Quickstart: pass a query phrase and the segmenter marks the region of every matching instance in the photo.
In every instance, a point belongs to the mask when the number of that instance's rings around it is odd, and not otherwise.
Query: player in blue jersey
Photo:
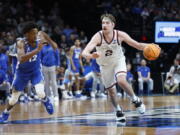
[[[12,85],[13,88],[11,98],[10,98],[6,108],[3,112],[1,117],[0,118],[0,123],[4,123],[8,121],[10,111],[15,105],[16,104],[21,93],[24,89],[28,83],[30,81],[35,87],[37,95],[41,98],[44,105],[46,109],[49,114],[53,114],[54,111],[53,106],[49,99],[49,98],[46,97],[44,90],[43,79],[41,70],[40,65],[40,52],[43,47],[46,44],[43,42],[43,38],[47,40],[45,41],[52,45],[52,46],[55,50],[57,48],[57,44],[53,41],[51,39],[47,34],[41,31],[38,31],[38,27],[35,23],[31,22],[27,22],[22,25],[23,27],[22,31],[25,38],[17,42],[17,55],[18,61],[17,65],[14,79]],[[38,33],[40,36],[41,34],[42,40],[38,41],[37,42],[37,37]]]
[[[80,82],[79,77],[81,69],[83,73],[84,67],[83,69],[82,58],[81,54],[82,50],[80,44],[81,46],[81,43],[79,39],[76,39],[75,41],[75,45],[71,47],[70,52],[70,60],[72,68],[72,71],[74,75],[75,79],[76,91],[75,93],[76,97],[80,97],[81,95],[80,86]]]
[[[41,52],[42,69],[44,77],[45,92],[48,97],[51,97],[51,99],[57,102],[59,101],[59,95],[58,93],[56,73],[57,69],[60,65],[60,57],[58,49],[54,50],[50,44],[49,44],[45,46],[44,46]]]
[[[62,91],[62,95],[63,99],[68,99],[73,98],[72,87],[73,83],[74,83],[73,79],[72,70],[70,59],[71,59],[70,56],[71,58],[70,52],[70,48],[65,48],[66,58],[66,71],[65,69],[63,84],[65,89]]]
[[[147,83],[147,88],[148,86],[147,93],[150,94],[153,90],[153,84],[154,86],[153,79],[151,77],[151,73],[150,69],[147,65],[147,63],[145,59],[142,59],[141,62],[141,67],[140,65],[137,69],[138,77],[139,93],[139,94],[143,94],[144,88],[143,84],[144,82]]]
[[[95,98],[95,96],[100,97],[106,97],[106,95],[104,93],[104,87],[101,77],[100,69],[98,63],[97,65],[96,59],[92,59],[90,60],[92,71],[85,75],[84,79],[87,81],[87,80],[92,79],[93,79],[92,88],[92,90],[90,94],[91,98]],[[97,90],[97,87],[99,83],[99,90]]]

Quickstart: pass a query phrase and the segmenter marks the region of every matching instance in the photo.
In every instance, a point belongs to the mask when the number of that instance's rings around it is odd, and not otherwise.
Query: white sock
[[[135,94],[132,98],[132,100],[133,102],[138,100],[138,98]]]
[[[6,109],[5,108],[4,113],[9,113],[11,111],[9,111]]]
[[[76,94],[81,94],[81,92],[82,91],[78,90],[77,89]]]
[[[42,100],[44,102],[46,102],[48,100],[46,95]]]
[[[116,111],[122,111],[121,107],[118,105],[117,104]]]

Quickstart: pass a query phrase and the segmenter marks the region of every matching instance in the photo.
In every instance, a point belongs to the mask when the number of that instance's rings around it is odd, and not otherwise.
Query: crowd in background
[[[132,36],[135,40],[146,42],[154,42],[154,25],[155,21],[180,21],[180,11],[179,9],[180,1],[176,0],[123,0],[119,1],[99,0],[87,1],[89,0],[79,0],[73,5],[67,2],[62,3],[57,1],[52,3],[45,9],[40,2],[34,2],[31,0],[20,0],[18,1],[8,0],[4,2],[0,2],[0,41],[1,53],[7,54],[7,60],[8,58],[8,52],[9,46],[13,45],[18,37],[22,37],[21,30],[21,23],[28,21],[33,21],[37,23],[42,31],[44,31],[58,44],[60,56],[60,66],[66,68],[66,55],[65,48],[69,48],[74,45],[74,42],[77,37],[80,38],[82,50],[90,38],[91,34],[95,32],[100,29],[100,21],[98,20],[101,14],[106,12],[113,13],[117,19],[117,28],[126,32]],[[173,63],[174,59],[180,60],[180,53],[179,44],[160,44],[162,51],[159,59],[155,61],[148,61],[148,65],[151,69],[152,74],[152,78],[156,78],[156,76],[160,76],[160,72],[169,72],[170,67]],[[129,47],[124,44],[123,47],[127,58],[127,62],[132,64],[132,73],[136,74],[137,68],[143,58],[142,53]],[[6,67],[6,73],[11,74],[10,68]],[[4,68],[4,64],[2,67],[2,62],[0,62],[0,68]],[[62,12],[64,11],[68,10],[71,12]],[[68,5],[68,7],[63,7],[64,5]],[[11,60],[9,59],[8,67]],[[44,3],[48,5],[50,3]]]

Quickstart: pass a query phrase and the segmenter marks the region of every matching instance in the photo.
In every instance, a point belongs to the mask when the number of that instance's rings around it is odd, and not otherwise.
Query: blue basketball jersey
[[[25,75],[29,74],[39,71],[41,66],[40,67],[41,63],[40,58],[40,53],[39,53],[35,55],[27,61],[23,63],[19,63],[19,61],[18,61],[16,69],[17,71],[18,73],[18,71],[22,74],[27,74]],[[24,49],[25,49],[25,53],[31,52],[32,51],[37,48],[38,42],[36,42],[36,47],[32,47],[31,45],[27,44],[25,44]]]
[[[70,72],[71,70],[71,64],[69,56],[66,56],[66,62],[67,68]]]
[[[96,61],[96,59],[92,59],[91,62],[92,70],[95,72],[100,72],[100,68]]]
[[[76,48],[75,46],[73,54],[73,62],[75,62],[79,63],[80,55],[82,50],[80,49],[82,48]]]
[[[82,51],[80,47],[77,48],[76,46],[74,49],[72,60],[73,60],[73,63],[76,69],[74,70],[73,68],[72,71],[74,73],[80,73],[81,66],[80,63],[80,57],[81,51]]]
[[[43,80],[42,71],[41,73],[41,68],[40,53],[37,54],[32,57],[32,58],[27,61],[23,63],[19,63],[19,61],[18,61],[16,70],[14,79],[12,83],[12,85],[15,89],[15,90],[19,91],[23,91],[26,86],[28,83],[30,81],[32,85],[35,85],[39,83]],[[25,49],[25,53],[31,52],[35,49],[37,48],[38,42],[36,42],[36,47],[33,47],[28,44],[25,44],[24,49]]]

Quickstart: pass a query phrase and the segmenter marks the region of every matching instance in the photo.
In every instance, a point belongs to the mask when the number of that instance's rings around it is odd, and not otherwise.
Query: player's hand
[[[97,52],[94,52],[91,54],[93,59],[99,58],[100,56],[101,55]]]
[[[41,41],[40,40],[37,48],[38,52],[39,50],[40,52],[45,44]]]
[[[161,49],[159,45],[154,43],[151,43],[156,46],[160,49]]]
[[[87,61],[90,61],[90,59],[95,59],[99,57],[101,55],[99,53],[95,52],[92,53],[85,56],[85,57]]]

